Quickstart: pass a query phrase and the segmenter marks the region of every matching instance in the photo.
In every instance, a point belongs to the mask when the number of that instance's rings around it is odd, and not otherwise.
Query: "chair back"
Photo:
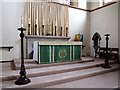
[[[118,53],[119,52],[119,48],[112,48],[112,52],[113,52],[116,53],[114,52]]]
[[[105,47],[100,47],[99,50],[99,52],[105,52]]]

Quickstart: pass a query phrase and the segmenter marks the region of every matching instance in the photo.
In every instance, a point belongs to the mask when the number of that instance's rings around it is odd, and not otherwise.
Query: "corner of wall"
[[[2,45],[2,2],[0,2],[0,45]]]
[[[105,38],[104,34],[108,33],[110,34],[109,45],[111,47],[118,47],[118,38],[120,42],[120,35],[117,34],[120,33],[120,31],[118,29],[118,24],[119,26],[117,19],[118,21],[118,17],[120,18],[118,14],[118,10],[117,12],[118,9],[117,4],[113,4],[115,5],[111,5],[107,7],[97,10],[91,13],[91,21],[90,25],[91,23],[90,32],[90,38],[92,38],[92,36],[95,32],[99,32],[101,36],[102,40],[101,41],[100,46],[103,46],[104,48],[105,44]],[[94,54],[93,42],[91,42],[90,45],[91,49],[90,47],[91,56],[95,55]],[[119,46],[120,48],[120,45]]]
[[[119,61],[120,59],[120,34],[119,36],[120,32],[120,2],[118,2],[118,41],[119,53]]]

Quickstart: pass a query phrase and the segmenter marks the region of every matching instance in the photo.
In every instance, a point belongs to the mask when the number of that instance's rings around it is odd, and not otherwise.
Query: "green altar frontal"
[[[71,61],[76,60],[81,60],[82,52],[82,42],[53,42],[55,41],[51,42],[46,42],[43,41],[39,42],[35,42],[34,45],[34,54],[33,59],[39,63],[40,64],[55,63],[53,62],[57,63],[55,62]]]

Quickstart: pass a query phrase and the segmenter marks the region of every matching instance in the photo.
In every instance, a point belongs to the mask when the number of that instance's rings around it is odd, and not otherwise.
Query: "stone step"
[[[100,64],[102,63],[102,61],[98,61],[96,62],[89,62],[79,63],[81,62],[74,64],[67,64],[55,66],[51,66],[46,68],[47,67],[36,68],[30,69],[26,69],[27,75],[29,77],[33,77],[42,76],[54,74],[68,72],[80,70],[85,69],[96,67],[101,65]],[[19,76],[19,74],[20,70],[12,70],[14,71],[4,72],[3,71],[1,78],[0,76],[1,81],[5,81],[14,80],[18,78]],[[110,64],[114,64],[116,62],[112,61],[111,60]]]
[[[111,65],[112,67],[113,68],[105,69],[101,67],[97,67],[91,68],[80,70],[68,72],[61,73],[57,74],[59,73],[56,74],[48,75],[43,76],[33,77],[30,78],[31,81],[32,82],[26,85],[16,85],[14,84],[15,80],[1,82],[3,83],[3,88],[38,88],[50,86],[59,84],[68,82],[77,80],[93,76],[102,74],[118,70],[119,69],[120,69],[118,66],[118,64],[113,64]]]
[[[29,77],[33,77],[42,76],[54,74],[67,72],[79,70],[90,68],[92,68],[100,65],[97,65],[101,63],[97,62],[85,62],[83,63],[79,63],[71,64],[67,64],[55,66],[51,66],[46,68],[46,67],[39,68],[27,69],[26,70],[28,78]],[[2,74],[2,78],[1,76],[2,81],[6,81],[13,80],[17,79],[19,76],[19,74],[20,70],[15,70],[8,72],[3,72]]]
[[[88,58],[82,58],[82,60],[80,60],[74,61],[74,60],[67,62],[51,63],[49,64],[38,64],[31,59],[25,60],[25,68],[28,69],[38,68],[47,67],[55,66],[64,65],[71,64],[80,63],[89,62],[93,62],[94,60],[94,58],[90,58],[92,57]],[[16,70],[19,70],[21,65],[20,66],[20,62],[16,62]]]
[[[116,88],[120,86],[119,85],[120,82],[118,82],[119,77],[118,72],[120,72],[120,70],[118,70],[116,71],[110,72],[94,76],[82,79],[69,82],[55,85],[49,86],[44,88],[88,88],[88,89],[89,90],[89,88],[97,88],[97,89],[94,90],[100,90],[98,88],[110,88],[108,89],[110,90],[111,87],[111,90],[115,90],[112,88]]]

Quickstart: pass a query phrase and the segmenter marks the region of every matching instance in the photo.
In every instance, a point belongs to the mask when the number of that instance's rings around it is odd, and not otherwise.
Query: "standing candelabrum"
[[[15,84],[20,85],[22,85],[27,84],[31,82],[29,78],[26,77],[26,73],[24,63],[24,48],[23,41],[24,35],[23,31],[27,30],[21,26],[22,27],[17,29],[22,32],[20,33],[21,41],[21,63],[20,74],[19,72],[20,76],[15,82]]]
[[[111,66],[109,64],[109,59],[108,54],[109,56],[108,51],[108,42],[110,34],[105,34],[106,38],[106,49],[105,58],[105,62],[104,60],[105,63],[100,65],[104,68],[111,68]]]

